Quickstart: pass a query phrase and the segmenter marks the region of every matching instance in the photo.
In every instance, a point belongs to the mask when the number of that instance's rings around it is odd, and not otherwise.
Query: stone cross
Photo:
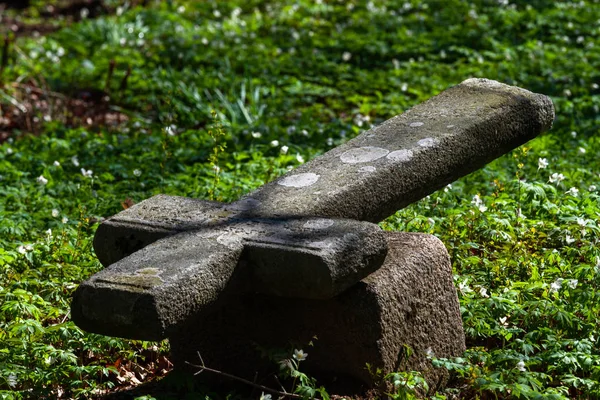
[[[552,126],[554,107],[548,97],[486,79],[470,79],[391,119],[230,204],[161,195],[149,198],[100,224],[94,240],[95,253],[106,268],[78,287],[72,303],[72,319],[83,329],[107,335],[149,340],[160,340],[170,335],[181,324],[213,304],[225,289],[241,261],[250,271],[245,290],[271,295],[311,299],[328,299],[340,294],[380,267],[387,253],[387,243],[382,231],[375,223],[526,142]]]

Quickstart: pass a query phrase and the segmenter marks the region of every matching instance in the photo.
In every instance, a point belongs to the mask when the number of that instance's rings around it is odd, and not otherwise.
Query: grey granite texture
[[[365,368],[366,362],[386,373],[397,370],[423,370],[432,390],[445,384],[448,376],[445,370],[432,368],[426,354],[429,348],[437,357],[460,356],[465,349],[465,340],[456,291],[453,284],[451,267],[447,251],[441,241],[433,236],[423,234],[386,232],[389,250],[382,267],[340,295],[326,300],[303,300],[237,292],[235,283],[225,296],[218,301],[216,307],[189,320],[170,338],[173,360],[176,366],[185,367],[187,361],[198,365],[197,351],[201,354],[207,366],[238,375],[252,381],[258,371],[260,379],[278,369],[277,365],[261,356],[257,348],[287,348],[293,343],[292,348],[301,348],[308,353],[308,357],[300,369],[318,378],[322,383],[334,376],[348,386],[354,387],[353,382],[361,382],[367,387],[375,382]],[[400,357],[404,344],[414,349],[414,355],[405,361]],[[199,379],[213,380],[218,377],[204,372]],[[309,340],[314,342],[314,347],[308,347]],[[235,281],[246,279],[240,275]]]
[[[241,259],[249,273],[242,290],[279,296],[324,299],[336,296],[380,267],[388,249],[383,233],[377,225],[362,221],[322,218],[295,218],[230,220],[223,224],[212,223],[204,227],[165,237],[118,261],[81,284],[76,291],[72,304],[72,318],[81,328],[102,334],[148,340],[160,340],[169,335],[178,325],[214,302],[225,288]],[[150,199],[154,207],[164,200],[166,209],[171,198],[163,196]],[[169,229],[164,222],[161,229]]]

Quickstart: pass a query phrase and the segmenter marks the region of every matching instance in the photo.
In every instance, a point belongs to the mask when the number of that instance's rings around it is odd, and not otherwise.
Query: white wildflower
[[[33,245],[29,244],[25,245],[22,245],[18,246],[17,250],[20,254],[24,254],[28,252],[33,251]]]
[[[213,14],[215,18],[217,18],[221,17],[221,14],[219,10],[215,9],[214,11],[213,9]]]
[[[303,157],[299,154],[297,152],[296,158],[299,163],[304,163],[305,161]]]
[[[133,175],[137,177],[141,176],[142,172],[142,171],[138,169],[134,169],[133,174]]]
[[[273,147],[277,147],[279,146],[279,142],[278,140],[274,140],[270,142],[270,145]]]
[[[585,227],[586,226],[588,221],[585,218],[577,217],[577,224],[583,227]]]
[[[46,185],[49,181],[42,175],[41,175],[36,179],[38,184],[42,185]]]
[[[57,218],[59,215],[60,214],[58,209],[52,209],[51,213],[52,217]]]
[[[332,146],[334,145],[334,141],[333,138],[330,137],[326,139],[326,143],[328,146]]]
[[[558,292],[562,287],[562,284],[564,280],[563,278],[557,278],[550,286],[550,293]]]
[[[251,134],[253,138],[259,138],[263,135],[259,132],[252,132]]]
[[[71,159],[72,164],[76,167],[79,167],[80,164],[77,156],[73,156]]]
[[[7,148],[6,150],[6,154],[9,155],[13,154],[13,149],[11,148]]]
[[[280,149],[280,153],[284,155],[288,153],[289,147],[284,145]]]
[[[578,151],[580,154],[584,154],[586,153],[586,149],[582,147],[580,147],[579,146]]]
[[[346,51],[346,52],[343,53],[342,57],[343,61],[349,61],[351,59],[352,55],[351,53]]]
[[[61,221],[64,225],[65,224],[68,222],[68,218],[67,217],[63,217]]]
[[[565,237],[565,241],[567,244],[571,244],[576,241],[575,240],[574,238],[573,238],[568,234]]]
[[[568,285],[571,289],[575,289],[576,288],[578,284],[578,280],[576,279],[572,279],[568,281]]]
[[[574,197],[577,197],[579,192],[578,188],[572,187],[567,191],[566,190],[565,194],[570,195]]]
[[[170,125],[166,127],[165,128],[166,133],[170,136],[175,136],[176,132],[177,126],[173,124]]]
[[[500,324],[504,327],[507,327],[508,326],[508,322],[507,321],[508,317],[507,316],[499,318],[499,320]]]
[[[307,130],[303,129],[301,132],[302,135],[306,137],[310,136],[309,135],[309,132]]]
[[[549,182],[552,183],[556,182],[557,184],[561,182],[561,181],[565,179],[564,175],[559,173],[552,173],[549,178]]]
[[[458,286],[461,293],[465,294],[469,292],[472,292],[472,289],[469,287],[467,278],[462,282],[460,282]]]
[[[261,395],[259,400],[272,400],[272,395],[270,394],[265,394],[264,391]]]
[[[577,136],[577,132],[575,131],[571,131],[571,136],[574,138],[578,137]]]
[[[544,169],[548,167],[548,162],[546,158],[539,158],[538,161],[538,170],[540,169]]]
[[[48,237],[48,238],[52,238],[52,231],[50,227],[49,229],[45,231],[45,232]]]
[[[592,192],[596,191],[597,187],[594,185],[590,185],[588,189],[591,193]]]
[[[60,162],[58,161],[54,161],[53,165],[56,167],[59,167],[60,166]]]
[[[487,293],[487,289],[484,287],[480,287],[479,292],[480,295],[485,298],[487,298],[490,296]]]
[[[300,361],[306,360],[308,354],[306,353],[302,350],[295,349],[293,357],[297,360]]]
[[[91,170],[86,170],[85,168],[81,168],[81,172],[84,177],[92,177],[93,171]]]
[[[516,369],[521,372],[525,372],[526,371],[525,364],[523,361],[519,361],[516,366]]]

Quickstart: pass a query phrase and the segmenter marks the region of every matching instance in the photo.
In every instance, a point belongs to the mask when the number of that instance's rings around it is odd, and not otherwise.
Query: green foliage
[[[138,202],[157,193],[230,201],[357,134],[468,77],[487,77],[552,96],[558,114],[553,131],[398,213],[381,224],[387,229],[433,233],[445,243],[451,258],[469,350],[459,359],[433,359],[433,364],[453,372],[451,386],[436,397],[557,399],[600,397],[599,302],[600,269],[599,138],[595,135],[600,117],[598,1],[575,2],[462,0],[432,1],[231,1],[225,2],[153,2],[147,9],[122,4],[115,15],[81,21],[47,36],[17,39],[0,78],[0,117],[12,117],[3,110],[23,106],[13,83],[31,82],[46,90],[75,95],[82,90],[105,90],[113,109],[126,113],[130,122],[118,130],[94,126],[87,128],[67,126],[64,107],[53,107],[52,97],[44,98],[51,106],[31,112],[45,123],[37,136],[17,129],[0,148],[0,398],[89,397],[120,383],[123,363],[145,363],[153,343],[130,341],[84,333],[69,320],[69,302],[75,286],[101,268],[90,246],[97,222],[120,211],[129,201]],[[407,398],[427,389],[419,373],[400,372],[384,377],[394,388],[390,397]],[[296,387],[307,387],[307,396],[326,394],[295,366]],[[163,342],[153,354],[168,354],[168,345]]]

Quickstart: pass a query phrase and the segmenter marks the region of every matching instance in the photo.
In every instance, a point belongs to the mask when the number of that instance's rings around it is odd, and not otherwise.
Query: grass
[[[459,359],[435,361],[453,372],[452,384],[438,398],[600,398],[600,356],[598,344],[600,264],[599,230],[600,142],[597,132],[600,99],[598,2],[470,1],[273,2],[253,0],[221,2],[151,2],[145,8],[114,4],[115,14],[79,21],[47,36],[19,38],[8,50],[0,75],[1,123],[9,138],[0,147],[0,398],[88,398],[104,390],[161,375],[168,369],[168,344],[131,341],[85,333],[69,322],[69,300],[75,286],[101,268],[90,246],[98,221],[157,193],[230,201],[382,121],[469,77],[486,77],[552,96],[558,114],[552,131],[383,221],[384,229],[434,233],[450,251],[469,350]],[[219,130],[210,111],[216,110],[226,148],[214,155],[212,132]],[[205,397],[199,389],[188,396]],[[213,166],[221,171],[216,182]]]

